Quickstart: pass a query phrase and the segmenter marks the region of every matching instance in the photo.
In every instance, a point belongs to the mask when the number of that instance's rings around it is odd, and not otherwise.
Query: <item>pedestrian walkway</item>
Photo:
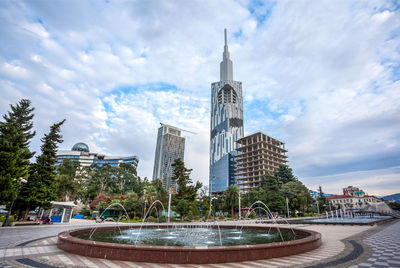
[[[173,267],[177,268],[186,267],[230,267],[234,268],[261,267],[300,267],[311,266],[317,264],[323,264],[325,260],[330,260],[336,256],[340,256],[346,251],[345,246],[341,241],[342,240],[375,228],[371,226],[341,226],[319,225],[295,225],[296,228],[316,231],[322,233],[322,243],[321,247],[313,251],[287,257],[245,262],[201,265],[194,265],[190,264],[184,265],[131,262],[123,261],[117,261],[86,257],[68,253],[57,248],[57,237],[55,236],[10,245],[6,248],[0,248],[0,268],[22,267],[23,263],[27,267],[90,267],[94,268],[99,267]],[[391,225],[365,240],[374,250],[374,255],[366,261],[353,267],[400,267],[400,257],[395,249],[400,248],[400,221]],[[41,233],[42,237],[60,230],[59,228],[37,228],[36,231]],[[26,230],[19,229],[23,234]],[[10,233],[2,234],[8,236]],[[74,229],[78,226],[70,228]],[[15,232],[10,229],[7,230]]]
[[[373,253],[371,257],[366,261],[358,265],[352,266],[352,268],[377,267],[400,267],[400,221],[398,221],[393,224],[389,226],[381,231],[371,236],[364,240],[365,243],[369,245],[373,249]]]
[[[59,267],[67,266],[72,267],[90,267],[94,268],[99,267],[114,267],[118,268],[123,267],[123,268],[130,267],[173,267],[177,268],[190,267],[202,267],[209,268],[214,267],[248,268],[255,267],[285,267],[303,263],[307,263],[331,257],[340,253],[344,249],[344,245],[342,243],[332,244],[324,243],[321,247],[313,251],[293,256],[263,260],[232,263],[201,265],[180,265],[174,264],[174,265],[150,263],[145,263],[121,261],[110,260],[86,257],[78,255],[61,252],[59,254],[45,255],[34,258],[40,262],[53,265]],[[46,245],[51,243],[50,239],[36,242],[36,246],[41,244]]]

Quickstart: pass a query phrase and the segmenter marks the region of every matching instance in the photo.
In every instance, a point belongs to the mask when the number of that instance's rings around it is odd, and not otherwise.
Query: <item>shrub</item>
[[[91,213],[88,207],[86,206],[82,208],[79,212],[79,214],[83,215],[88,217],[91,216]]]

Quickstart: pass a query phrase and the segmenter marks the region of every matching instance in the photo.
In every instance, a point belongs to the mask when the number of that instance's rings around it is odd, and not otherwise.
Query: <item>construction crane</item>
[[[180,128],[165,124],[161,123],[159,124],[162,126],[166,126],[174,128],[183,132],[191,133],[192,134],[196,135],[199,134],[191,131],[185,130]]]

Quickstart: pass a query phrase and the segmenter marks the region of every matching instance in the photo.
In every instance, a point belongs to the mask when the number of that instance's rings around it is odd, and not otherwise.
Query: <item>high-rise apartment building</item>
[[[235,157],[236,141],[244,136],[243,117],[242,83],[238,81],[233,81],[233,68],[228,49],[226,28],[224,34],[225,38],[225,42],[222,62],[220,64],[220,81],[211,84],[211,113],[210,136],[210,172],[209,170],[210,190],[213,192],[220,192],[226,190],[227,186],[235,184]]]
[[[177,128],[169,125],[161,124],[161,126],[158,130],[157,142],[155,156],[153,175],[153,180],[158,179],[162,181],[163,188],[167,190],[172,187],[176,193],[176,186],[175,182],[170,181],[173,175],[173,169],[172,165],[177,158],[184,160],[185,138],[181,136],[182,129]]]
[[[237,145],[237,151],[238,153],[236,157],[237,164],[236,169],[236,176],[237,184],[242,192],[248,192],[251,188],[259,186],[262,177],[268,173],[273,174],[278,169],[280,165],[286,165],[287,160],[285,145],[284,143],[260,132],[244,137],[236,141]]]

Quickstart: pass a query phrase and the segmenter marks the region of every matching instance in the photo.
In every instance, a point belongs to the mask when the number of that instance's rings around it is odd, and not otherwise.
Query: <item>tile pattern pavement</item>
[[[340,242],[334,245],[324,244],[319,248],[310,252],[293,256],[263,260],[234,263],[199,265],[187,264],[187,265],[146,263],[108,260],[95,258],[91,258],[67,253],[66,252],[56,253],[49,255],[38,256],[34,258],[36,261],[49,264],[56,266],[83,267],[89,267],[93,268],[102,267],[121,267],[125,268],[130,267],[142,268],[157,267],[173,267],[177,268],[190,267],[203,267],[210,268],[227,267],[236,268],[265,267],[284,267],[313,262],[339,254],[344,248],[344,244]],[[32,245],[38,246],[42,245],[47,246],[55,242],[55,238],[46,239],[33,243]]]
[[[400,221],[397,221],[381,231],[365,239],[364,242],[372,248],[373,252],[372,256],[364,262],[354,266],[350,266],[353,268],[380,267],[400,267]]]
[[[316,261],[335,256],[344,250],[344,244],[336,240],[335,243],[328,239],[329,243],[323,243],[320,248],[310,252],[293,256],[281,258],[265,260],[223,264],[197,265],[169,265],[149,263],[139,263],[120,261],[113,261],[101,259],[89,258],[67,253],[56,248],[57,237],[53,237],[36,241],[28,244],[22,247],[18,247],[8,244],[8,248],[0,248],[0,268],[6,268],[19,267],[16,259],[28,258],[44,264],[48,264],[52,266],[67,267],[133,267],[201,267],[212,267],[216,268],[221,267],[239,267],[243,268],[250,267],[270,267],[307,266]],[[400,221],[391,225],[365,240],[373,249],[374,255],[366,261],[353,267],[400,267],[400,258],[396,251],[400,246]]]

